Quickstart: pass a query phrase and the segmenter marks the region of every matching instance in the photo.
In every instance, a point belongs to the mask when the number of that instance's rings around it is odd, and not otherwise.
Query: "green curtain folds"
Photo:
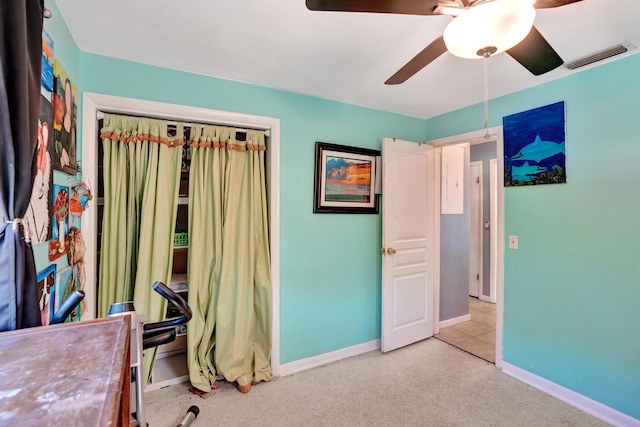
[[[115,302],[133,300],[137,313],[146,315],[149,322],[164,320],[167,302],[151,289],[153,282],[159,281],[170,284],[173,255],[173,242],[184,132],[182,124],[178,124],[175,136],[169,137],[167,131],[167,121],[105,114],[103,127],[101,131],[103,146],[104,208],[99,276],[99,316],[106,316],[110,305]],[[145,372],[148,378],[155,356],[155,348],[146,351],[144,362]]]
[[[191,156],[189,198],[189,303],[194,313],[187,331],[188,359],[190,379],[193,386],[205,392],[210,391],[218,373],[228,380],[243,386],[271,379],[270,367],[272,307],[265,174],[265,140],[263,131],[247,131],[246,141],[237,141],[234,128],[203,125],[193,125],[190,136]]]

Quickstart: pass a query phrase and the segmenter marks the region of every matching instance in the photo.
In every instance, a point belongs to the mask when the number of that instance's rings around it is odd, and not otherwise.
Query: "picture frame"
[[[54,183],[51,195],[51,207],[50,211],[51,223],[51,240],[49,243],[49,260],[53,261],[67,253],[68,245],[68,239],[66,238],[69,228],[69,187]]]
[[[315,154],[314,213],[379,214],[379,197],[375,194],[376,162],[376,157],[381,155],[379,150],[368,149],[328,143],[317,141]]]
[[[564,100],[555,103],[503,117],[504,149],[504,186],[509,187],[567,183],[566,134],[566,109]]]
[[[61,171],[69,175],[75,176],[79,170],[77,155],[77,121],[78,99],[78,91],[76,86],[58,60],[54,60],[54,87],[53,100],[54,114],[53,119],[54,141],[53,150],[54,148],[53,165],[54,169]]]
[[[50,200],[50,195],[53,184],[52,154],[53,150],[53,105],[45,96],[40,95],[40,110],[38,124],[36,160],[36,169],[29,206],[23,220],[29,225],[24,229],[28,230],[32,245],[43,243],[51,239],[51,218],[49,214],[51,205]]]

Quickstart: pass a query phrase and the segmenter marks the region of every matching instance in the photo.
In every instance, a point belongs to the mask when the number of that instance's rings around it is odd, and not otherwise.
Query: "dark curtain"
[[[0,213],[2,222],[0,226],[0,331],[12,330],[40,325],[35,265],[31,246],[25,242],[21,220],[29,203],[36,167],[35,158],[37,143],[37,124],[39,113],[42,45],[41,44],[44,0],[0,0]]]

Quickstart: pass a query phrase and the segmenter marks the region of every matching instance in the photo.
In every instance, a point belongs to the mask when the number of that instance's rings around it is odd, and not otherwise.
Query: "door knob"
[[[387,250],[387,254],[392,255],[396,253],[396,250],[392,248],[388,248]]]

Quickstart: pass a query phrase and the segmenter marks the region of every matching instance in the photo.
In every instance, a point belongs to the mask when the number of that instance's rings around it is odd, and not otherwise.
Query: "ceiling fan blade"
[[[553,8],[558,7],[577,2],[581,1],[583,0],[536,0],[534,3],[534,7],[537,9]]]
[[[556,52],[549,44],[534,26],[524,40],[514,47],[506,51],[513,58],[535,75],[540,75],[550,71],[562,65],[564,62]]]
[[[355,12],[389,13],[396,14],[425,15],[434,15],[433,11],[436,6],[443,2],[439,0],[423,0],[419,1],[413,0],[306,0],[306,5],[309,10],[316,11],[332,11]]]
[[[385,82],[386,85],[396,85],[404,82],[447,51],[443,37],[441,36],[432,42]]]

